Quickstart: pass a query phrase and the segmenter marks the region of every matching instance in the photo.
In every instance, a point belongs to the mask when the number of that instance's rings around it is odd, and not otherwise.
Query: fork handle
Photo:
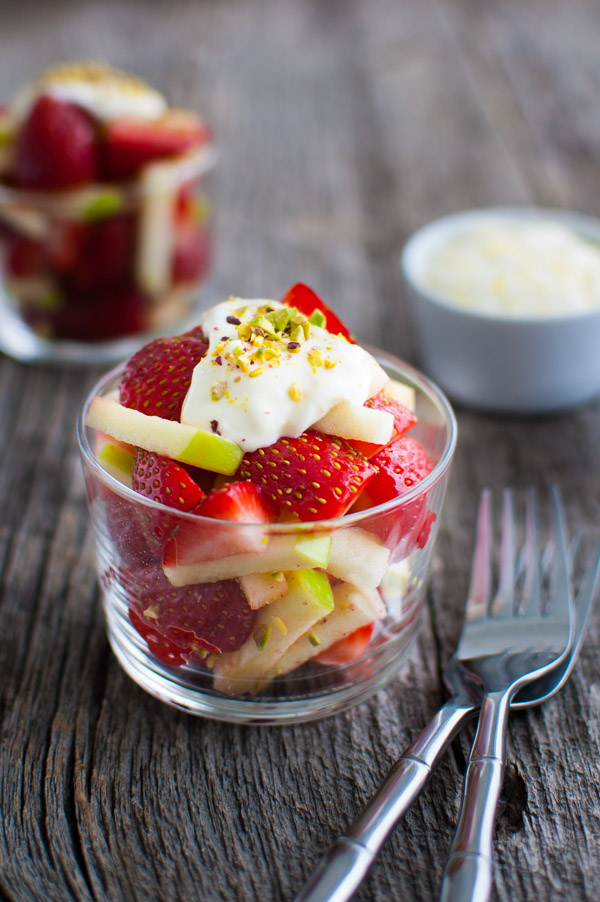
[[[494,824],[504,776],[506,731],[511,695],[504,691],[488,694],[483,698],[478,728],[469,759],[464,785],[463,798],[458,824],[443,879],[440,902],[485,902],[490,898],[492,887]]]
[[[296,898],[294,902],[347,902],[361,884],[377,854],[393,829],[424,788],[436,764],[455,735],[477,708],[464,698],[454,697],[447,701],[393,766],[373,798],[351,827],[347,835],[338,838],[319,862],[316,869]]]

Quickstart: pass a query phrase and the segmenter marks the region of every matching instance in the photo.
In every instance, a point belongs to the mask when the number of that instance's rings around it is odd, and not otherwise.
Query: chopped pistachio
[[[227,390],[227,384],[224,380],[216,383],[211,386],[211,399],[214,401],[218,401],[226,394]]]
[[[325,328],[326,324],[326,318],[324,314],[320,310],[315,309],[309,318],[309,322],[313,325],[318,327]]]
[[[317,636],[316,636],[314,632],[309,632],[308,635],[308,639],[311,645],[315,646],[315,647],[320,645],[321,643]]]
[[[288,394],[291,400],[296,401],[300,401],[302,396],[300,385],[296,381],[289,387]]]
[[[265,626],[261,626],[254,631],[253,637],[255,642],[257,646],[260,650],[264,649],[270,638],[271,633],[271,629]]]

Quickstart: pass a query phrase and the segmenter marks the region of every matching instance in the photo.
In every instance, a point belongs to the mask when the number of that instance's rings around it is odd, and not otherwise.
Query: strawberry
[[[108,180],[121,180],[134,178],[142,167],[148,163],[158,159],[177,155],[207,142],[210,138],[210,133],[204,122],[192,112],[181,110],[169,110],[160,119],[151,121],[134,117],[124,117],[116,119],[109,123],[106,128],[103,156],[103,175]]]
[[[55,316],[53,321],[54,333],[58,337],[82,341],[100,341],[137,333],[143,330],[147,323],[147,302],[143,295],[134,288],[130,287],[117,290],[102,292],[90,295],[68,290],[64,305]]]
[[[384,503],[403,494],[419,482],[432,471],[431,464],[425,451],[418,441],[411,437],[403,436],[391,445],[386,446],[370,459],[370,463],[374,465],[378,471],[376,476],[370,483],[360,500],[358,507],[373,506]]]
[[[349,635],[337,641],[318,655],[314,657],[314,661],[325,666],[335,666],[351,662],[361,655],[368,645],[371,639],[374,629],[375,623],[371,623],[359,628]]]
[[[8,274],[16,278],[37,277],[45,272],[45,253],[44,246],[39,242],[33,239],[25,237],[19,237],[10,242],[6,258],[6,267]]]
[[[282,303],[297,308],[299,312],[310,318],[315,311],[322,313],[325,318],[324,328],[334,334],[340,334],[350,342],[355,343],[349,331],[342,322],[309,287],[301,283],[297,283],[288,290],[282,299]]]
[[[190,384],[194,367],[205,356],[208,345],[202,338],[189,335],[183,336],[157,339],[146,345],[130,358],[121,379],[119,387],[120,402],[125,406],[139,410],[149,415],[154,415],[173,420],[179,420],[183,403]]]
[[[95,293],[103,289],[114,288],[127,283],[132,276],[135,247],[135,221],[133,216],[118,216],[87,225],[79,237],[79,249],[73,265],[67,275],[69,282],[77,291]]]
[[[203,491],[183,467],[171,459],[139,448],[135,456],[132,473],[132,488],[146,497],[182,511],[189,511],[193,508],[205,497]]]
[[[49,263],[52,269],[60,273],[67,273],[74,267],[77,262],[88,227],[84,222],[55,220],[46,243],[46,251]]]
[[[202,500],[196,506],[193,512],[201,516],[244,523],[264,523],[273,522],[277,519],[278,509],[268,498],[264,496],[258,487],[250,482],[232,482],[213,490]]]
[[[246,641],[254,624],[256,613],[250,608],[238,581],[231,579],[213,583],[174,587],[168,582],[160,570],[140,580],[134,576],[132,588],[137,599],[136,606],[130,608],[130,618],[133,624],[144,637],[152,651],[162,660],[173,665],[184,663],[203,651],[219,653],[237,650]],[[123,580],[126,587],[129,580],[125,576]]]
[[[24,188],[39,189],[63,188],[95,180],[97,175],[97,140],[94,126],[86,113],[74,104],[43,95],[33,105],[22,127],[17,141],[14,172],[17,185]]]
[[[275,521],[278,515],[278,507],[251,482],[233,482],[213,490],[193,508],[192,513],[215,520],[239,522],[240,528],[233,528],[225,524],[187,521],[181,524],[165,548],[164,562],[167,567],[175,563],[184,564],[189,558],[195,562],[214,560],[235,554],[250,553],[259,554],[264,548],[264,533],[258,529],[244,528],[244,524],[263,524]]]
[[[172,277],[174,283],[197,280],[203,277],[209,267],[212,255],[211,236],[207,229],[185,223],[176,226],[174,232],[174,240],[172,266]]]
[[[327,519],[343,515],[378,471],[343,440],[309,431],[296,438],[283,438],[267,448],[261,448],[244,456],[238,470],[239,478],[251,481],[258,485],[264,494],[277,504],[281,509],[304,521]]]
[[[401,496],[428,475],[432,468],[426,453],[418,441],[408,436],[404,436],[380,451],[370,459],[370,463],[378,468],[378,472],[359,499],[355,510],[366,509]],[[369,522],[364,524],[364,528],[376,534],[391,550],[393,560],[401,560],[416,547],[423,548],[426,543],[436,514],[428,510],[426,496],[420,496],[398,508],[378,516],[373,516]]]
[[[363,441],[349,440],[349,444],[369,459],[384,447],[387,447],[396,441],[416,424],[417,418],[415,414],[395,400],[381,392],[365,402],[363,406],[391,413],[394,418],[394,430],[390,441],[384,446]]]

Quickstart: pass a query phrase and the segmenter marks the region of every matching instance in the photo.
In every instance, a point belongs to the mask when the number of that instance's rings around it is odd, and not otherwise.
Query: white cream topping
[[[271,359],[251,361],[257,346],[239,338],[237,324],[226,321],[229,316],[246,323],[258,314],[258,309],[269,304],[273,311],[287,310],[280,302],[266,300],[233,298],[214,307],[205,313],[202,324],[209,346],[208,354],[194,369],[192,380],[182,408],[181,422],[203,429],[217,431],[249,452],[270,445],[283,436],[295,437],[301,434],[341,401],[348,400],[361,404],[378,392],[388,382],[388,377],[372,356],[360,347],[311,323],[309,336],[296,347],[287,340],[264,344],[268,348],[274,347],[277,352]]]
[[[136,77],[97,63],[74,63],[55,67],[22,87],[13,98],[10,110],[17,120],[23,120],[37,99],[44,94],[79,105],[100,121],[109,122],[117,118],[129,116],[151,119],[157,119],[166,112],[168,105],[163,95]]]
[[[496,315],[553,317],[591,310],[600,306],[600,253],[598,249],[561,224],[544,220],[525,222],[498,220],[472,227],[450,239],[432,253],[422,277],[423,287],[432,289],[449,303],[468,310]]]

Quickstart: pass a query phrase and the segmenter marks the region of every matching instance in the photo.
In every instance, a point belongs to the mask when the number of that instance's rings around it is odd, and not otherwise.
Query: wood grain
[[[421,633],[408,667],[390,688],[359,708],[319,723],[274,729],[229,726],[191,718],[148,697],[120,671],[105,638],[74,430],[76,410],[98,373],[27,368],[5,358],[0,361],[0,897],[4,900],[161,900],[291,900],[328,843],[350,823],[407,742],[419,731],[443,699],[441,671],[457,640],[467,582],[477,496],[483,485],[561,483],[572,530],[597,528],[600,503],[600,405],[552,419],[497,419],[458,409],[460,439]],[[218,134],[221,150],[218,185],[219,257],[206,302],[231,294],[279,296],[293,281],[305,280],[332,302],[360,338],[414,360],[397,256],[412,230],[445,212],[492,203],[532,202],[597,212],[600,71],[597,43],[600,9],[594,0],[496,0],[368,0],[219,0],[145,0],[57,3],[0,3],[0,83],[5,97],[34,70],[62,58],[102,57],[138,72],[168,93],[173,102],[201,109]],[[600,741],[600,626],[596,617],[580,664],[560,698],[510,720],[510,762],[498,830],[495,899],[592,900],[600,899],[598,750]],[[473,730],[467,730],[386,846],[357,900],[435,900],[458,811],[460,780]]]

